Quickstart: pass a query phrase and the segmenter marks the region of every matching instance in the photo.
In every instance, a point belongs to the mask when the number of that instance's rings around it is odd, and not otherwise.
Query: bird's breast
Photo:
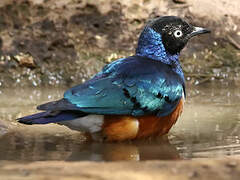
[[[151,136],[161,136],[167,133],[170,129],[175,123],[182,112],[184,103],[184,99],[181,99],[181,100],[178,105],[173,112],[166,116],[162,117],[158,117],[154,115],[149,115],[137,117],[132,116],[110,115],[105,115],[104,118],[104,122],[102,128],[102,133],[104,137],[105,140],[110,141],[121,141],[130,139],[134,139],[143,138]]]

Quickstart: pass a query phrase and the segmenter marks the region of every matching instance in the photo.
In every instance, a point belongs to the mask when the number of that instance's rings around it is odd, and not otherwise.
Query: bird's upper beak
[[[191,32],[190,37],[191,37],[201,34],[208,33],[212,32],[210,30],[200,27],[193,27],[193,31]]]

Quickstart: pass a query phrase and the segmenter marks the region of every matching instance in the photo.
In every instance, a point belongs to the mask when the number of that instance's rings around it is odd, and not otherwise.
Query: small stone
[[[34,61],[33,57],[28,54],[18,53],[20,54],[13,57],[18,61],[18,62],[20,66],[28,67],[31,68],[35,68],[36,66],[34,62]]]
[[[237,162],[233,161],[229,162],[225,165],[230,168],[235,168],[237,166]]]
[[[187,3],[186,0],[173,0],[174,3],[183,4]]]

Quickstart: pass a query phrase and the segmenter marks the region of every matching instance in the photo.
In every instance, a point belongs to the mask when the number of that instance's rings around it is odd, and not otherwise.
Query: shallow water
[[[154,139],[121,143],[86,143],[83,134],[73,131],[58,125],[39,125],[31,126],[21,125],[15,122],[14,118],[36,112],[34,109],[37,104],[61,98],[63,90],[46,88],[40,89],[2,89],[0,92],[1,105],[0,103],[0,160],[21,161],[25,162],[43,160],[55,160],[78,161],[84,160],[99,161],[134,160],[167,159],[175,160],[176,159],[188,159],[208,157],[220,157],[240,154],[240,92],[238,87],[230,84],[225,85],[213,83],[209,83],[204,85],[187,88],[188,95],[184,109],[184,113],[167,137]]]

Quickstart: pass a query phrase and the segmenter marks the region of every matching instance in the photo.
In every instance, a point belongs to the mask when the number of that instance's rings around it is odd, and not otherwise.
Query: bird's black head
[[[195,27],[189,24],[180,18],[175,16],[164,16],[158,18],[151,21],[151,22],[146,26],[151,28],[156,32],[160,34],[162,38],[162,42],[167,52],[173,55],[179,53],[184,47],[190,38],[196,35],[210,32],[209,30],[199,27]]]

